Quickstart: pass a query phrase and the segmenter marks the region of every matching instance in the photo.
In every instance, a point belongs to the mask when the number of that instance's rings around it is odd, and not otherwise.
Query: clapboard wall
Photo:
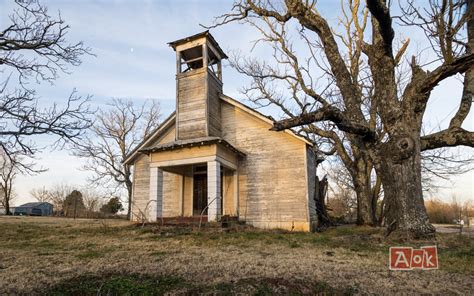
[[[281,228],[309,231],[309,203],[307,157],[307,143],[286,132],[276,132],[268,131],[272,124],[228,102],[221,100],[222,137],[247,155],[239,161],[239,215],[241,220],[261,228]]]
[[[208,85],[208,122],[209,136],[221,136],[221,116],[220,111],[221,113],[220,105],[219,100],[220,102],[220,96],[222,93],[222,84],[214,74],[208,70],[208,79],[207,77]]]
[[[221,124],[221,120],[219,104],[219,98],[222,91],[222,84],[212,72],[206,68],[201,68],[178,74],[177,77],[177,135],[177,139],[181,140],[209,136],[220,136]]]
[[[150,170],[150,158],[148,155],[142,154],[137,159],[134,164],[133,173],[133,187],[132,210],[132,220],[137,221],[142,219],[144,215],[148,215],[148,211],[151,205],[149,205]],[[174,174],[167,172],[163,172],[164,184],[164,199],[170,200],[164,208],[164,214],[171,215],[170,211],[174,211],[174,209],[170,209],[170,203],[176,204],[178,202],[172,191],[167,188],[176,188],[179,181],[179,175]],[[163,134],[156,140],[153,143],[149,144],[150,147],[158,144],[173,142],[175,138],[175,128],[174,125],[163,132]]]
[[[188,139],[207,136],[207,101],[206,82],[207,76],[206,69],[199,69],[183,73],[177,74],[177,139]]]

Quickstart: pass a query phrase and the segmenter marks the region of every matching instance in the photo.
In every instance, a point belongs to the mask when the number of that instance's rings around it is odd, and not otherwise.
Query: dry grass
[[[394,242],[384,241],[379,229],[347,227],[333,229],[320,234],[249,230],[234,232],[225,232],[215,229],[195,230],[188,228],[159,228],[155,226],[138,227],[125,221],[111,220],[104,222],[97,220],[78,220],[36,217],[0,217],[0,294],[72,294],[81,295],[112,294],[129,294],[158,295],[170,290],[174,293],[209,294],[314,294],[320,292],[327,294],[363,294],[424,293],[445,295],[470,294],[474,291],[474,238],[445,233],[437,237],[440,250],[440,270],[427,271],[394,272],[388,270],[388,247]],[[419,246],[425,242],[417,242],[404,245]]]

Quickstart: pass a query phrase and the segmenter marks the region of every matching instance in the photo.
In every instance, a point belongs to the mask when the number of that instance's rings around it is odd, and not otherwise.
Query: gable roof
[[[26,203],[15,208],[26,207],[34,207],[39,206],[43,204],[51,205],[51,206],[53,205],[47,202],[28,202],[30,203]]]
[[[127,164],[132,162],[139,154],[149,150],[153,148],[145,149],[148,144],[149,144],[161,136],[164,131],[175,123],[176,112],[174,112],[160,125],[146,138],[131,151],[122,163]],[[220,99],[238,108],[271,125],[273,125],[274,120],[271,116],[267,116],[242,103],[241,103],[230,97],[222,94],[220,97]],[[295,133],[292,129],[282,131],[309,145],[313,147],[313,143],[308,139]]]
[[[140,148],[141,149],[155,140],[169,127],[173,124],[174,124],[175,120],[176,113],[175,111],[169,115],[153,132],[151,132],[149,136],[143,139],[143,141],[138,144],[126,157],[122,162],[125,164],[127,164],[133,161],[139,153]]]

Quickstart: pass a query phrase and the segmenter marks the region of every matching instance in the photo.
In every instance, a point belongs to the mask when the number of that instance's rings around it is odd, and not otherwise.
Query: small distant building
[[[19,215],[40,216],[51,216],[53,213],[53,205],[47,202],[29,202],[31,203],[27,203],[20,206],[15,207],[14,214],[15,215]]]

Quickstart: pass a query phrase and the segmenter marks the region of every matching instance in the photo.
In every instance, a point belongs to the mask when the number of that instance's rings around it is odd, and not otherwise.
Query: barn
[[[51,216],[53,213],[53,205],[47,202],[31,202],[15,207],[14,212],[13,210],[14,215],[19,215],[40,216]]]
[[[210,33],[206,31],[201,33],[169,43],[176,53],[176,110],[149,137],[145,139],[127,156],[124,163],[133,167],[132,220],[156,221],[163,218],[182,217],[202,217],[208,221],[218,221],[224,216],[234,218],[259,228],[277,228],[310,232],[316,218],[314,195],[316,170],[316,156],[311,142],[291,131],[278,132],[270,131],[273,121],[268,117],[224,94],[221,61],[227,57]]]

